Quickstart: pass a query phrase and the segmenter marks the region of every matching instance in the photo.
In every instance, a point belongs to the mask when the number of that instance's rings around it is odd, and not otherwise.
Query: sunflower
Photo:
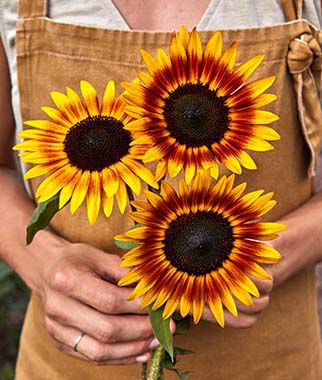
[[[86,198],[88,219],[91,224],[95,225],[101,206],[107,218],[111,215],[115,196],[121,213],[124,212],[127,202],[127,186],[136,194],[140,194],[141,188],[140,178],[152,187],[157,188],[153,175],[138,159],[144,155],[146,149],[137,139],[137,134],[128,130],[141,123],[124,112],[124,103],[122,95],[115,99],[115,85],[112,80],[107,84],[102,104],[99,103],[96,91],[92,85],[85,81],[81,81],[80,88],[84,100],[73,90],[68,86],[66,95],[59,92],[51,92],[51,97],[57,108],[47,107],[41,109],[53,120],[31,120],[24,123],[33,128],[25,130],[19,134],[25,141],[16,145],[13,149],[25,151],[20,154],[23,162],[34,164],[32,168],[25,173],[25,180],[44,175],[48,175],[37,188],[36,195],[39,202],[44,202],[59,193],[59,208],[63,208],[70,200],[70,209],[73,214]]]
[[[128,299],[133,299],[143,296],[142,307],[151,306],[153,311],[164,305],[163,318],[169,318],[179,305],[181,315],[185,317],[192,308],[194,322],[198,323],[203,314],[205,299],[219,325],[224,326],[223,306],[236,317],[237,309],[233,296],[250,307],[253,303],[253,296],[258,297],[259,293],[255,284],[248,275],[263,279],[272,278],[259,264],[274,264],[282,257],[275,249],[261,241],[277,238],[277,232],[284,230],[285,226],[277,223],[261,222],[256,220],[269,211],[277,203],[272,199],[273,193],[263,194],[262,190],[244,194],[246,182],[234,187],[234,175],[221,177],[217,183],[212,185],[209,172],[195,176],[190,189],[183,179],[180,180],[178,194],[166,181],[162,183],[160,196],[150,191],[146,191],[147,202],[136,201],[131,203],[138,209],[130,214],[133,220],[144,225],[114,237],[120,241],[140,243],[123,256],[122,267],[133,267],[119,282],[120,287],[138,283]]]
[[[262,94],[274,83],[274,76],[256,80],[247,84],[244,83],[262,62],[264,55],[258,55],[235,67],[237,47],[235,42],[222,53],[222,35],[218,31],[211,37],[203,51],[199,34],[195,28],[190,35],[186,28],[182,27],[179,33],[173,33],[170,44],[170,57],[162,49],[158,49],[156,59],[142,48],[141,53],[148,72],[138,71],[138,75],[144,84],[123,82],[122,86],[130,93],[124,97],[128,105],[125,110],[130,115],[137,119],[144,118],[146,122],[136,126],[135,130],[151,140],[150,148],[144,156],[144,162],[159,160],[156,172],[157,181],[168,173],[170,177],[175,177],[184,167],[186,182],[189,184],[195,173],[209,168],[213,177],[218,178],[218,161],[231,171],[238,174],[242,172],[242,166],[248,169],[256,169],[256,165],[245,149],[256,151],[266,151],[274,148],[267,140],[279,140],[279,134],[267,125],[279,119],[276,115],[259,108],[270,103],[276,99],[275,94]]]

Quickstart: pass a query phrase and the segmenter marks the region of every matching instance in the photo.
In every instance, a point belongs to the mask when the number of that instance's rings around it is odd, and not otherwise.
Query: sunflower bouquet
[[[246,150],[263,151],[274,149],[269,141],[280,139],[278,133],[268,125],[278,119],[277,115],[259,108],[275,101],[276,95],[264,93],[275,81],[273,76],[245,83],[263,60],[264,55],[258,55],[235,67],[237,48],[235,42],[223,52],[222,34],[218,31],[210,38],[203,50],[199,34],[195,28],[191,33],[183,26],[178,33],[174,32],[170,41],[169,54],[158,48],[156,59],[144,50],[140,51],[148,71],[138,70],[138,80],[122,83],[125,92],[116,99],[114,81],[109,82],[100,105],[95,89],[86,81],[81,82],[82,100],[74,90],[67,88],[66,94],[55,92],[50,94],[57,108],[43,107],[44,112],[53,120],[34,120],[24,123],[32,128],[19,133],[25,141],[15,146],[20,152],[23,161],[34,165],[24,176],[28,179],[47,174],[35,193],[39,203],[26,232],[29,244],[38,230],[47,226],[53,216],[69,203],[73,214],[86,199],[88,219],[91,224],[95,224],[101,208],[107,218],[111,215],[115,199],[122,214],[129,200],[133,211],[128,215],[136,223],[132,229],[115,237],[117,246],[128,250],[123,256],[122,265],[131,269],[120,281],[119,286],[136,285],[129,299],[143,297],[142,307],[148,307],[151,322],[161,346],[154,353],[148,379],[162,379],[163,367],[176,371],[180,378],[187,378],[189,374],[174,367],[175,356],[191,352],[173,347],[169,318],[174,318],[179,326],[187,326],[187,316],[191,314],[195,325],[200,321],[206,302],[219,326],[224,327],[224,308],[234,315],[238,313],[234,297],[247,306],[252,306],[254,297],[259,297],[258,289],[249,276],[265,279],[272,278],[260,264],[275,264],[281,255],[273,248],[263,242],[277,237],[277,233],[285,229],[284,225],[258,220],[276,205],[273,194],[261,190],[245,193],[247,183],[235,184],[235,174],[241,174],[243,168],[255,170],[256,164]],[[144,200],[134,200],[141,192],[141,180],[148,185]],[[156,162],[155,176],[147,166],[149,162]],[[228,169],[232,174],[219,176],[220,167]],[[166,177],[178,177],[176,185],[170,184]],[[144,367],[142,379],[146,376]]]

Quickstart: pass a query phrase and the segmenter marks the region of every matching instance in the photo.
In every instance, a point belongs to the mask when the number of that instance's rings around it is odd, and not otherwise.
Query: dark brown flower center
[[[164,247],[164,251],[167,258],[175,268],[191,275],[202,275],[215,270],[228,258],[233,246],[234,241],[232,228],[228,220],[221,215],[216,213],[203,211],[199,211],[196,213],[192,213],[181,215],[171,222],[165,234]]]
[[[167,127],[173,137],[181,144],[185,144],[192,147],[197,147],[205,145],[208,146],[216,142],[220,142],[229,128],[229,108],[225,105],[226,97],[218,97],[215,91],[209,90],[207,85],[189,83],[179,87],[174,91],[170,95],[165,101],[163,112],[167,125]]]
[[[83,170],[96,171],[100,171],[119,161],[124,156],[128,153],[130,144],[132,140],[130,132],[123,128],[123,123],[113,117],[103,116],[98,116],[88,117],[70,128],[66,136],[64,143],[64,150],[67,154],[71,164]]]

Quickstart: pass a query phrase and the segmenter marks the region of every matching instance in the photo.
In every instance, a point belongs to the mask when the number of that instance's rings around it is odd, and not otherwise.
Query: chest
[[[161,31],[178,29],[183,23],[190,29],[199,23],[210,5],[211,1],[207,0],[175,0],[171,1],[167,0],[161,0],[157,1],[153,0],[140,0],[130,2],[126,0],[113,0],[113,2],[128,24],[132,29],[145,30],[159,30]]]

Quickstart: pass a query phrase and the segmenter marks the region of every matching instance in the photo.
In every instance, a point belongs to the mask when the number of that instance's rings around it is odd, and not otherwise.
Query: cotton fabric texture
[[[279,115],[280,119],[274,126],[281,136],[281,141],[275,143],[275,150],[253,155],[259,169],[255,172],[245,171],[237,178],[237,182],[248,181],[248,191],[263,188],[267,191],[274,191],[278,205],[268,216],[269,220],[274,220],[298,207],[314,195],[312,175],[321,141],[321,124],[311,112],[319,109],[319,102],[322,32],[302,19],[302,1],[282,1],[284,15],[289,22],[270,26],[240,29],[227,29],[223,34],[225,48],[235,39],[239,46],[238,64],[254,55],[264,53],[267,57],[251,79],[259,78],[275,74],[277,79],[271,91],[279,95],[279,99],[269,106],[269,110]],[[302,271],[274,290],[271,295],[271,302],[254,327],[246,330],[222,329],[214,324],[203,322],[189,332],[188,336],[176,338],[176,345],[192,349],[196,354],[180,359],[180,367],[194,371],[191,378],[207,380],[226,380],[234,378],[240,380],[318,380],[322,378],[322,355],[317,312],[314,270],[310,268]],[[22,121],[43,117],[40,107],[50,102],[49,92],[53,90],[63,91],[66,85],[76,89],[81,79],[86,79],[93,84],[101,96],[107,81],[112,78],[117,82],[134,79],[137,68],[145,69],[139,54],[140,47],[155,53],[157,48],[167,48],[171,33],[115,30],[56,22],[46,17],[45,0],[21,0],[17,28],[17,63]],[[77,360],[60,352],[53,344],[44,327],[44,311],[41,299],[34,294],[29,305],[22,335],[16,374],[16,380],[86,380],[90,379],[133,380],[139,378],[139,365],[126,367],[98,367]],[[119,253],[114,246],[113,236],[131,227],[131,221],[115,211],[109,221],[101,214],[94,229],[86,220],[86,207],[81,207],[73,217],[66,208],[58,213],[51,224],[54,231],[72,242],[85,242],[110,252]],[[204,44],[211,36],[213,31],[201,31],[201,37]],[[34,192],[40,179],[30,181]],[[167,379],[176,379],[176,374],[167,373]],[[170,181],[176,185],[178,179]],[[309,76],[311,85],[306,81]]]

